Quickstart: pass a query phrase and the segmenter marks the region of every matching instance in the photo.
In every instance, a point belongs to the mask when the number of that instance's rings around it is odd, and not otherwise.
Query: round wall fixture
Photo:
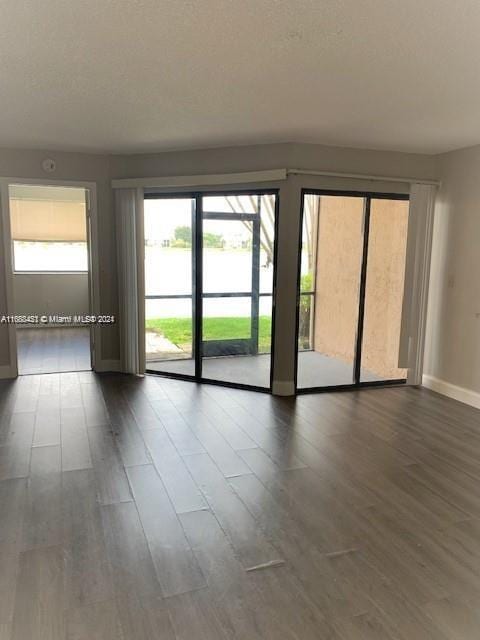
[[[53,159],[47,158],[42,161],[42,168],[45,172],[49,173],[53,173],[55,171],[56,167],[56,163]]]

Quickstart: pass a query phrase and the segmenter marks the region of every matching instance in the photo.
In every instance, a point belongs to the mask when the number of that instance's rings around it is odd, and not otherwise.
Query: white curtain
[[[405,281],[399,356],[399,367],[407,368],[411,371],[408,381],[414,384],[421,384],[423,360],[424,338],[430,264],[431,244],[435,199],[437,187],[433,185],[415,183],[411,185],[410,194],[409,220],[406,258]]]
[[[142,375],[145,370],[145,339],[144,316],[144,257],[143,234],[143,190],[134,188],[116,189],[115,196],[117,251],[120,329],[120,340],[122,371],[131,374]]]

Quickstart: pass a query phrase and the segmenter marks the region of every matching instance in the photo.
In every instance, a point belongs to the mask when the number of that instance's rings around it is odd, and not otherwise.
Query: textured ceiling
[[[472,0],[198,0],[4,0],[0,4],[0,146],[117,152],[140,151],[291,141],[434,153],[480,143],[480,1]]]

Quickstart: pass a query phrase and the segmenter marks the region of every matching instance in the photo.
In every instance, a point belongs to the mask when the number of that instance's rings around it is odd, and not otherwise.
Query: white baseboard
[[[476,392],[472,390],[455,385],[430,375],[423,374],[422,385],[427,388],[446,396],[461,402],[480,409],[480,393]]]
[[[121,364],[120,360],[100,360],[95,369],[98,372],[117,372],[121,371]]]
[[[14,369],[11,365],[4,365],[0,366],[0,379],[7,379],[14,378],[16,377]]]
[[[295,395],[295,386],[293,381],[275,381],[274,379],[272,386],[272,394],[279,396],[291,396]]]

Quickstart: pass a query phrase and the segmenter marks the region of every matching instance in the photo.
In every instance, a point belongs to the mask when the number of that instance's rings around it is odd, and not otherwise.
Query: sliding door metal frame
[[[192,214],[192,232],[193,236],[192,249],[192,267],[193,271],[192,276],[192,283],[193,287],[192,294],[194,303],[192,308],[193,330],[193,354],[195,368],[195,372],[194,376],[196,380],[201,379],[202,375],[203,354],[202,346],[203,322],[202,324],[203,312],[203,290],[202,292],[203,278],[202,243],[203,231],[203,221],[202,198],[197,193],[195,196],[195,210]]]
[[[195,213],[192,212],[192,295],[181,294],[151,295],[145,296],[145,299],[192,299],[192,309],[193,331],[192,343],[193,357],[195,364],[195,373],[191,375],[147,369],[146,373],[169,378],[205,383],[224,387],[258,391],[264,393],[271,393],[272,387],[275,356],[274,350],[275,336],[275,318],[276,306],[279,199],[280,190],[276,188],[211,190],[207,188],[200,191],[182,191],[169,193],[165,192],[160,193],[150,192],[144,193],[144,199],[191,199],[195,204]],[[245,292],[203,293],[202,244],[203,236],[203,219],[213,219],[250,220],[255,223],[255,219],[260,222],[260,207],[257,214],[238,214],[226,212],[208,212],[203,215],[203,196],[240,196],[249,195],[258,196],[260,205],[260,197],[264,195],[275,195],[274,222],[273,270],[272,293],[265,293],[257,292],[257,297],[272,297],[271,332],[270,367],[269,387],[265,387],[212,379],[203,377],[202,367],[203,359],[202,346],[203,298],[219,298],[242,297],[241,293],[248,297],[252,297],[252,308],[254,292]]]
[[[301,213],[300,217],[297,265],[297,299],[296,306],[295,357],[294,385],[296,394],[339,391],[373,387],[392,386],[406,383],[406,379],[392,379],[373,381],[361,381],[361,360],[362,354],[367,276],[371,199],[382,199],[409,201],[409,194],[362,191],[352,191],[303,188],[301,192]],[[327,385],[315,387],[298,388],[298,367],[299,351],[298,347],[299,333],[299,322],[300,300],[302,295],[314,296],[316,289],[316,283],[313,292],[301,292],[301,268],[303,237],[303,227],[305,208],[305,195],[348,197],[362,198],[364,200],[362,261],[361,259],[357,325],[355,344],[355,352],[352,375],[353,382],[339,385]],[[318,236],[315,241],[318,243]]]
[[[363,343],[364,323],[365,302],[367,270],[370,224],[371,198],[366,196],[363,200],[364,208],[362,226],[363,243],[361,265],[360,271],[359,294],[357,325],[355,345],[354,367],[353,376],[353,381],[356,385],[360,384],[361,374],[361,360]]]

